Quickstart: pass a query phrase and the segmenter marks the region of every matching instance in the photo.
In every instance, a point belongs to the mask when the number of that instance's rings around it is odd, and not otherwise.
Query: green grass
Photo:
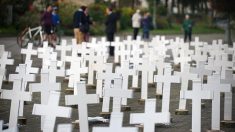
[[[211,34],[220,33],[224,33],[224,30],[221,29],[216,27],[211,27],[203,25],[195,25],[193,28],[193,34]],[[176,34],[183,34],[183,32],[181,28],[181,25],[177,25],[173,24],[171,28],[163,29],[155,29],[151,31],[151,34],[157,34],[162,35],[167,34],[171,35]],[[124,30],[119,33],[122,34],[126,35],[128,34],[132,34],[132,29],[126,29],[128,30]]]
[[[17,31],[15,27],[14,26],[11,26],[7,27],[0,27],[0,36],[13,36],[17,35]]]

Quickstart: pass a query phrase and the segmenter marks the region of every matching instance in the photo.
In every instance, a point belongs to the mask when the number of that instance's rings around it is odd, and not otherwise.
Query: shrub
[[[132,23],[131,19],[133,14],[134,14],[134,10],[132,8],[128,7],[123,7],[122,9],[121,7],[121,11],[120,24],[120,28],[121,30],[126,29],[131,27]]]
[[[71,3],[67,3],[68,2],[64,3],[61,3],[59,6],[59,13],[58,13],[60,16],[62,23],[61,22],[62,27],[67,28],[72,28],[73,26],[73,16],[75,11],[79,9],[79,6]]]
[[[158,17],[156,18],[157,28],[160,29],[165,29],[170,27],[169,22],[168,24],[168,19],[164,17]]]
[[[20,29],[24,29],[24,28],[29,26],[30,27],[35,27],[40,25],[40,19],[41,15],[39,11],[37,10],[32,10],[34,11],[26,12],[23,16],[19,17],[18,23],[17,24]]]

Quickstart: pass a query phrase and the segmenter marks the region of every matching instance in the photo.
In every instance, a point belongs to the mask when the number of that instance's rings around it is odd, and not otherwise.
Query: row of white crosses
[[[109,107],[109,98],[111,97],[115,97],[114,102],[115,100],[115,104],[113,110],[115,111],[119,111],[120,109],[120,104],[117,104],[121,102],[120,98],[125,98],[129,97],[128,95],[120,97],[120,95],[116,94],[110,94],[113,92],[106,92],[112,89],[115,89],[115,84],[113,87],[110,80],[119,79],[125,74],[121,73],[121,76],[112,72],[112,64],[110,70],[107,69],[109,68],[105,68],[106,77],[104,78],[101,77],[101,79],[104,79],[105,84],[103,88],[102,86],[98,93],[97,91],[98,94],[103,96],[104,98],[103,107],[105,110],[103,111],[108,111]],[[141,92],[142,98],[144,98],[147,102],[147,90],[146,85],[148,81],[149,76],[147,75],[152,71],[148,71],[154,69],[153,67],[149,68],[147,67],[149,66],[148,59],[144,58],[136,64],[135,69],[136,67],[137,71],[142,71],[142,80],[144,76],[145,78],[146,76],[147,80],[146,79],[142,81],[142,85],[141,90],[142,88],[142,94]],[[168,82],[164,82],[167,80],[166,78],[162,80],[160,79],[156,79],[156,83],[158,80],[160,83],[164,83],[163,92],[163,102],[166,102],[164,107],[163,108],[162,112],[167,112],[169,116],[169,98],[170,92],[169,88],[170,86],[169,84],[173,82],[179,82],[179,77],[175,77],[172,81]],[[55,74],[50,74],[49,80],[50,80],[55,83],[56,78],[54,77],[58,75],[56,75],[58,70],[57,69],[57,64],[56,60],[52,61],[48,61],[49,59],[54,60],[56,55],[52,56],[52,57],[45,60],[45,65],[43,63],[43,68],[45,72],[49,72],[53,70],[55,72],[50,72]],[[55,126],[53,125],[49,126],[43,126],[42,129],[47,130],[53,130],[52,126]],[[166,66],[165,71],[168,69],[168,72],[163,72],[168,74],[165,75],[167,76],[171,75],[171,68],[167,68]],[[129,47],[131,47],[129,42],[127,42],[128,50],[132,49]],[[44,50],[48,52],[46,54],[48,55],[52,52],[49,50]],[[98,78],[100,81],[100,75],[98,72],[97,76],[97,80]],[[74,84],[80,81],[78,81],[74,81],[73,83],[74,87],[77,84]],[[144,51],[149,53],[149,52],[146,47]],[[44,113],[41,113],[41,115],[48,116]],[[200,71],[205,68],[199,68],[199,72]],[[117,83],[122,86],[125,86],[120,83],[121,82]],[[196,73],[201,74],[197,71],[196,69]],[[64,73],[64,71],[60,72],[58,72],[59,73]],[[116,78],[109,78],[110,77],[111,77],[111,76]],[[203,76],[205,74],[203,74],[199,76]],[[173,81],[176,79],[178,81]],[[46,55],[42,55],[45,57]],[[47,66],[52,65],[49,67]],[[77,52],[74,53],[77,54]],[[99,53],[102,54],[102,52]],[[46,62],[48,62],[50,63],[46,63]],[[114,76],[111,75],[116,75]],[[109,79],[107,80],[108,77]],[[36,107],[35,110],[36,112]],[[58,115],[53,115],[56,116]]]

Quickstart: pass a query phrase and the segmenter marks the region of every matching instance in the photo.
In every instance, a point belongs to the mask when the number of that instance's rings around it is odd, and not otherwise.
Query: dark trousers
[[[133,33],[133,39],[136,40],[139,30],[139,28],[134,28]]]
[[[107,33],[107,39],[109,42],[113,42],[114,40],[114,33]],[[110,45],[109,48],[109,54],[110,56],[114,56],[114,47]]]
[[[149,40],[149,31],[143,31],[143,39],[147,40],[148,38]]]
[[[191,42],[191,40],[192,32],[190,31],[184,31],[184,42],[186,42],[189,37],[189,42]]]

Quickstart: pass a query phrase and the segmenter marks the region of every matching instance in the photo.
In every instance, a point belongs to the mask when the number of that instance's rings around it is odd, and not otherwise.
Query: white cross
[[[162,75],[163,77],[164,73],[164,67],[166,66],[170,66],[170,63],[166,63],[164,62],[164,58],[161,58],[163,59],[159,59],[156,63],[157,69],[157,75]],[[156,95],[162,95],[163,85],[163,83],[159,82],[158,81],[156,91]]]
[[[172,68],[171,66],[166,66],[164,69],[164,73],[163,77],[162,75],[155,75],[154,78],[155,82],[158,82],[163,83],[163,90],[162,105],[162,112],[169,112],[170,99],[170,95],[171,83],[180,83],[180,77],[176,75],[173,75],[171,74]]]
[[[85,60],[87,60],[89,64],[88,65],[88,84],[94,84],[93,79],[94,81],[94,70],[92,66],[95,62],[96,60],[97,62],[96,58],[94,49],[93,51],[92,49],[89,54],[90,55],[87,55],[85,56]]]
[[[221,66],[217,65],[216,64],[214,58],[215,57],[208,57],[208,62],[206,66],[205,64],[205,69],[209,70],[213,70],[211,71],[219,73],[221,72]]]
[[[197,74],[193,74],[189,72],[190,70],[190,66],[189,64],[185,64],[184,67],[184,69],[181,69],[181,72],[174,72],[175,75],[180,76],[181,87],[181,91],[185,91],[188,90],[188,84],[189,80],[193,80],[198,78],[198,75]],[[181,98],[180,97],[179,104],[179,110],[185,110],[186,108],[186,100]]]
[[[205,62],[203,61],[199,61],[199,62],[196,67],[190,67],[190,72],[193,73],[198,74],[198,75],[202,80],[205,74],[206,75],[208,76],[212,74],[212,70],[209,70],[205,69]]]
[[[25,64],[26,64],[26,74],[37,74],[39,72],[39,68],[34,67],[30,67],[32,66],[32,60],[28,60]],[[16,72],[20,73],[19,72],[19,66],[16,67]]]
[[[141,99],[145,99],[144,100],[148,98],[148,76],[149,72],[154,71],[155,71],[155,65],[151,64],[150,63],[148,59],[149,58],[143,58],[143,62],[142,65],[138,65],[138,66],[137,70],[142,72],[141,85]]]
[[[3,52],[3,53],[0,59],[0,68],[1,68],[5,69],[6,67],[6,65],[13,65],[14,61],[13,59],[8,59],[8,52]]]
[[[78,91],[77,90],[76,85],[77,87],[77,83],[81,81],[81,74],[86,73],[88,72],[88,68],[86,67],[81,67],[81,63],[80,60],[78,60],[74,61],[71,65],[71,69],[67,70],[66,71],[66,75],[69,75],[69,79],[68,86],[74,88],[74,94],[76,95]]]
[[[2,82],[3,81],[5,74],[5,69],[0,68],[0,92],[1,94]]]
[[[227,92],[225,93],[224,102],[224,120],[232,120],[232,94],[231,92]],[[225,72],[225,79],[221,79],[221,83],[224,84],[231,84],[233,88],[235,85],[235,77],[233,73],[233,70],[231,69],[227,69]]]
[[[22,79],[22,81],[21,86],[23,92],[24,90],[25,92],[26,88],[28,82],[32,82],[36,80],[36,75],[34,74],[27,74],[26,71],[26,65],[24,64],[19,64],[19,74],[10,74],[9,77],[9,81],[13,81],[13,82],[17,79]],[[20,101],[19,116],[23,116],[24,101]]]
[[[104,89],[104,97],[113,97],[113,112],[121,112],[121,107],[122,99],[125,98],[125,99],[128,98],[133,98],[133,91],[131,90],[123,89],[122,86],[122,81],[123,83],[122,79],[117,78],[119,79],[114,79],[114,83],[113,88]]]
[[[104,89],[108,89],[112,86],[111,85],[112,80],[119,78],[123,78],[122,77],[121,75],[116,73],[112,73],[112,63],[107,63],[107,66],[105,70],[105,73],[97,73],[96,76],[97,74],[96,79],[99,80],[103,80],[104,82],[104,86],[101,86],[101,88],[99,88],[99,92],[103,92]],[[103,99],[102,112],[109,112],[110,97],[105,97],[104,95]],[[98,89],[98,86],[97,87]],[[103,94],[102,95],[103,97]]]
[[[88,119],[88,110],[87,105],[90,104],[99,103],[99,98],[97,94],[87,94],[86,89],[86,87],[85,82],[79,82],[81,83],[77,83],[77,91],[80,91],[76,94],[78,95],[66,95],[65,97],[65,101],[66,105],[78,105],[78,112],[80,123],[80,131],[83,132],[89,132]]]
[[[46,41],[43,42],[43,47],[42,48],[38,48],[38,58],[42,58],[42,67],[45,68],[43,67],[48,67],[48,66],[50,62],[49,63],[51,55],[51,54],[53,51],[54,50],[50,47],[48,47],[48,42]]]
[[[31,56],[33,55],[37,55],[37,50],[33,50],[33,44],[32,43],[28,43],[27,49],[21,49],[21,54],[25,54],[26,55],[25,59],[25,63],[30,60],[31,60]]]
[[[182,91],[180,99],[181,98],[188,99],[192,99],[192,132],[201,132],[201,100],[204,99],[212,99],[213,97],[213,93],[210,91],[203,91],[202,89],[202,85],[201,80],[194,80],[193,82],[193,86],[191,91]]]
[[[54,127],[56,119],[56,117],[59,117],[70,118],[72,109],[67,107],[57,106],[59,105],[59,101],[60,93],[58,92],[51,91],[50,94],[47,105],[39,104],[34,104],[32,113],[33,115],[37,115],[44,116],[45,118],[43,127],[43,131],[48,132],[52,132],[54,131]]]
[[[134,127],[122,127],[123,119],[123,113],[116,112],[112,112],[111,117],[111,119],[109,127],[93,127],[93,131],[91,132],[110,132],[114,131],[119,132],[138,132],[138,128]]]
[[[207,83],[208,84],[203,84],[203,90],[207,91],[211,91],[212,94],[213,92],[212,109],[212,120],[211,118],[212,123],[211,130],[220,130],[220,100],[220,93],[225,92],[231,92],[231,84],[221,84],[220,81],[220,74],[215,74],[211,76],[208,76]]]
[[[131,113],[130,116],[130,124],[143,124],[144,128],[143,132],[154,132],[155,130],[155,124],[160,123],[169,124],[170,122],[170,113],[168,112],[156,112],[156,99],[147,99],[145,102],[145,113]]]
[[[72,124],[59,124],[57,128],[57,132],[72,132]]]
[[[58,70],[57,67],[57,61],[51,61],[50,67],[48,68],[42,68],[41,71],[42,73],[47,72],[49,73],[49,81],[52,82],[56,82],[56,78],[57,76],[64,77],[65,75],[65,70],[63,69]]]
[[[123,43],[120,41],[120,37],[115,37],[115,41],[113,42],[111,42],[111,46],[114,46],[115,48],[115,52],[114,61],[115,63],[119,63],[119,56],[121,55],[120,48]]]
[[[71,46],[67,46],[67,41],[66,40],[62,40],[62,41],[61,45],[57,45],[56,48],[56,50],[61,52],[60,58],[62,58],[60,60],[64,62],[65,62],[66,58],[66,55],[67,51],[71,51],[72,49],[72,47]]]
[[[29,88],[30,92],[41,92],[41,104],[42,104],[46,105],[48,102],[49,97],[50,93],[50,91],[60,91],[61,89],[61,85],[60,83],[50,82],[49,81],[49,73],[44,72],[46,73],[41,73],[41,83],[33,83],[29,84]],[[42,115],[41,120],[41,129],[43,129],[43,124],[44,118]]]
[[[137,74],[137,71],[133,69],[130,69],[130,66],[129,61],[124,61],[121,63],[121,67],[117,67],[116,69],[116,73],[120,73],[121,74],[123,79],[122,84],[122,89],[124,90],[128,90],[128,84],[129,76],[131,75],[133,76]],[[126,98],[122,98],[122,105],[127,105],[127,100]]]
[[[11,101],[11,105],[9,121],[9,128],[12,128],[17,127],[18,123],[17,124],[19,112],[20,106],[20,102],[29,101],[31,101],[32,95],[31,97],[31,93],[27,92],[25,92],[25,91],[22,87],[22,79],[15,79],[13,83],[13,89],[11,90],[7,90],[3,89],[1,94],[1,98],[4,99],[12,100]]]

